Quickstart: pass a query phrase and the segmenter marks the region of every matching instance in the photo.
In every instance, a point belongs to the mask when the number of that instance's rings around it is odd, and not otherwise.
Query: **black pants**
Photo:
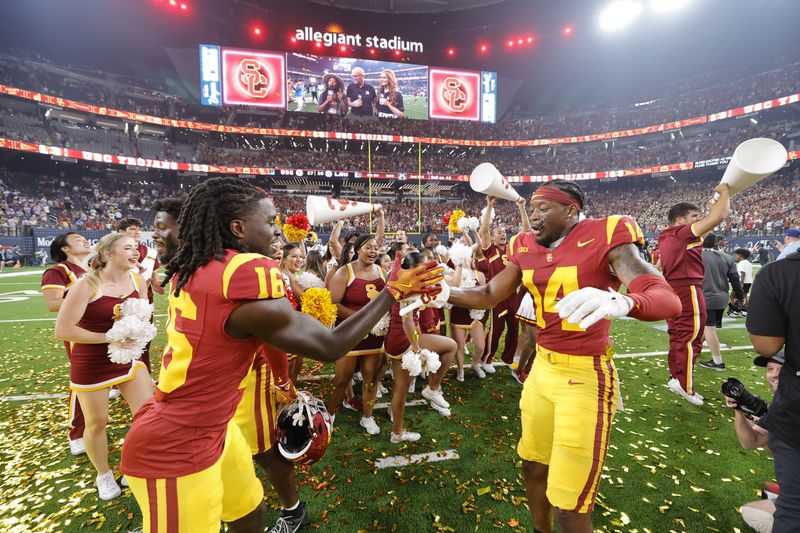
[[[791,443],[782,438],[777,436],[770,432],[768,441],[768,445],[775,461],[776,476],[780,489],[780,494],[776,502],[776,510],[774,517],[773,533],[794,533],[800,531],[800,443]]]

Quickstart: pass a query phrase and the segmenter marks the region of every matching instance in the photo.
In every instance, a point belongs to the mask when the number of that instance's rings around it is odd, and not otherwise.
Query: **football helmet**
[[[332,420],[324,403],[306,391],[298,391],[296,398],[282,408],[278,415],[276,432],[278,450],[281,456],[295,464],[310,465],[321,459],[329,444],[332,432]]]

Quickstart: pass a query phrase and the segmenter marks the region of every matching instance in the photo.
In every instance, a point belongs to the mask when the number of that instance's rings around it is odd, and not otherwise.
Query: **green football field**
[[[425,120],[428,118],[428,102],[427,97],[420,97],[415,99],[413,96],[405,96],[404,98],[405,118]],[[307,100],[302,111],[316,113],[317,111],[317,102],[310,102],[310,96],[305,99]],[[288,109],[291,111],[296,111],[297,104],[290,101]]]
[[[394,446],[387,438],[391,427],[384,406],[375,414],[383,433],[369,437],[358,424],[357,413],[341,411],[331,445],[323,460],[298,474],[301,498],[307,501],[315,529],[340,532],[383,531],[409,532],[532,531],[515,445],[519,436],[518,403],[521,389],[504,366],[496,374],[480,381],[468,372],[465,382],[457,383],[451,371],[444,393],[452,405],[453,418],[443,418],[425,404],[407,407],[407,428],[422,433],[420,442]],[[756,499],[763,482],[774,480],[773,460],[765,450],[740,450],[732,426],[732,412],[724,406],[718,390],[727,376],[737,376],[755,393],[769,398],[763,369],[752,366],[753,350],[744,348],[723,352],[729,370],[721,374],[697,367],[696,374],[700,392],[708,399],[704,407],[692,407],[667,389],[666,336],[662,324],[646,324],[625,320],[612,324],[625,411],[617,414],[594,515],[595,529],[602,531],[641,532],[747,531],[737,511],[740,504]],[[141,515],[130,492],[108,503],[97,499],[93,472],[87,456],[73,457],[68,453],[65,423],[68,368],[62,344],[53,338],[54,317],[45,310],[36,269],[8,277],[8,269],[0,278],[0,356],[3,362],[0,385],[0,531],[129,531],[141,527]],[[131,417],[122,399],[114,401],[108,435],[113,468],[118,464],[121,444]],[[720,334],[722,342],[734,348],[749,345],[742,320],[727,320]],[[314,365],[312,378],[300,382],[299,387],[324,395],[329,388],[332,366]],[[379,469],[376,460],[427,453],[441,460]],[[278,515],[276,493],[266,490],[271,525]],[[163,332],[165,300],[159,297],[156,321]],[[165,340],[160,334],[152,352],[158,354]]]

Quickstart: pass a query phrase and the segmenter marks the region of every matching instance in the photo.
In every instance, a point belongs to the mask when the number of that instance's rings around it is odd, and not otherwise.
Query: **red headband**
[[[566,206],[573,205],[580,210],[582,206],[578,200],[569,194],[554,187],[542,186],[533,193],[532,200],[543,200],[552,201]]]

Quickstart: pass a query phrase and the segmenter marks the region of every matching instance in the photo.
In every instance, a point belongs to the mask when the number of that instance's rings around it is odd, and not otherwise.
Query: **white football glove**
[[[441,308],[446,305],[450,295],[450,286],[443,281],[439,285],[441,291],[433,298],[426,294],[424,295],[415,295],[409,299],[410,303],[402,308],[399,312],[400,316],[404,316],[421,307],[424,306],[435,308]]]
[[[633,307],[634,303],[632,299],[610,288],[607,292],[593,287],[586,287],[570,293],[557,303],[555,307],[561,318],[572,324],[577,324],[585,330],[602,319],[608,319],[626,316]]]

